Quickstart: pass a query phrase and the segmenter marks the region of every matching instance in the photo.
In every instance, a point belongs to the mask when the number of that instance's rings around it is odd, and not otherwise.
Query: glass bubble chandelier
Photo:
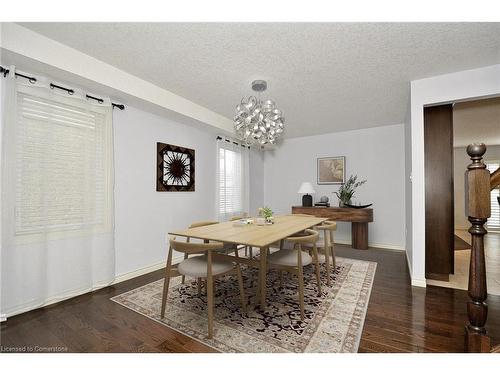
[[[259,94],[267,89],[267,82],[262,80],[257,80],[252,82],[252,89],[258,93],[258,97],[252,96],[242,99],[240,104],[236,105],[236,114],[234,118],[234,128],[239,139],[243,141],[248,145],[255,144],[263,145],[270,144],[274,145],[279,137],[284,133],[284,119],[282,111],[278,109],[275,102],[269,99],[262,101]]]

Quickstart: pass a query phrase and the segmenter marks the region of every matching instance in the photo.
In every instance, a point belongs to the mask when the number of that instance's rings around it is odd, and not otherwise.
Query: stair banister
[[[490,175],[482,159],[486,151],[486,147],[483,143],[468,145],[467,152],[471,159],[472,163],[468,165],[465,175],[465,203],[466,215],[471,225],[469,230],[472,240],[470,261],[468,293],[470,299],[467,304],[468,322],[465,328],[465,351],[470,352],[491,352],[490,338],[487,334],[485,326],[487,318],[488,308],[486,302],[487,296],[486,273],[484,246],[484,236],[487,232],[484,225],[491,214],[490,192],[500,181],[500,169]]]

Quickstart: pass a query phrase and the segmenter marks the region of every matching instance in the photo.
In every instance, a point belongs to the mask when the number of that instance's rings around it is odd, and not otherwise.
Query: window
[[[486,224],[487,228],[489,229],[500,230],[500,210],[499,203],[497,199],[500,194],[500,189],[492,189],[490,194],[491,210],[491,215]],[[487,168],[491,173],[497,170],[500,166],[500,161],[486,161]]]
[[[15,235],[53,231],[94,228],[108,224],[110,216],[109,177],[111,159],[109,155],[108,143],[111,139],[107,123],[109,115],[106,108],[90,105],[82,101],[72,100],[55,96],[32,95],[20,89],[17,94],[15,162],[16,166],[15,195]]]
[[[220,221],[224,221],[228,220],[233,216],[238,216],[247,212],[248,208],[248,148],[223,140],[219,140],[217,150],[218,160],[217,187],[217,216]]]

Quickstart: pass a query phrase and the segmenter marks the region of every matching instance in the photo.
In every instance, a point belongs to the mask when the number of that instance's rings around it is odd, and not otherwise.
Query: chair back
[[[310,229],[306,229],[304,232],[305,235],[291,237],[287,237],[286,240],[290,242],[292,242],[296,244],[315,244],[318,239],[319,235],[318,231]]]
[[[317,231],[318,230],[322,230],[335,231],[337,227],[337,223],[333,221],[325,221],[320,225],[316,226]]]
[[[333,221],[325,221],[320,225],[315,227],[315,229],[320,230],[322,230],[324,234],[324,240],[325,246],[329,246],[327,247],[333,246],[334,241],[334,237],[333,233],[336,229],[337,227],[337,223]]]
[[[181,241],[176,240],[175,237],[171,237],[169,241],[171,250],[173,250],[187,254],[203,253],[209,251],[214,250],[218,250],[223,249],[224,244],[220,242],[200,243],[196,243]]]

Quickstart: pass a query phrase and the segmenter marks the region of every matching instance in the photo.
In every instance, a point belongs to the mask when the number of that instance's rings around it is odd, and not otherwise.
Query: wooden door
[[[425,173],[425,237],[426,277],[431,279],[448,280],[450,274],[454,273],[454,195],[453,172],[453,123],[452,104],[443,105],[424,108]]]

